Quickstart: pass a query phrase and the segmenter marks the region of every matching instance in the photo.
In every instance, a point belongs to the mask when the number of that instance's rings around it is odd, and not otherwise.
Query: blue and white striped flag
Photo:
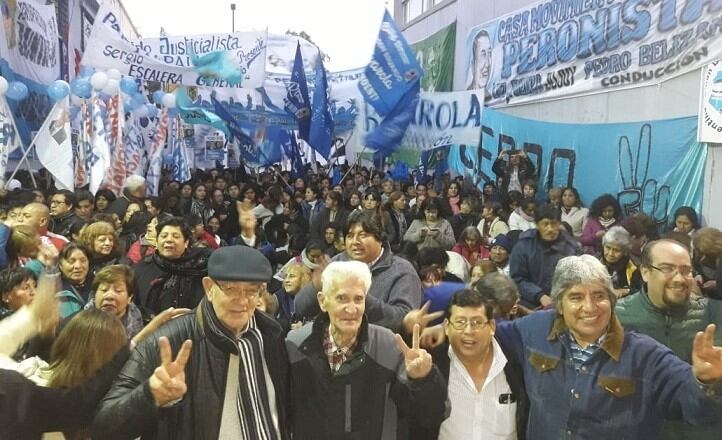
[[[191,179],[191,174],[185,145],[183,125],[179,116],[176,116],[171,123],[170,137],[172,164],[172,179],[181,182],[185,182]]]

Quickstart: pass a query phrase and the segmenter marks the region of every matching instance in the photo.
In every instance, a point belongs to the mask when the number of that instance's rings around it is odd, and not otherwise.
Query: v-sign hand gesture
[[[420,328],[419,324],[415,324],[413,329],[412,346],[411,348],[408,347],[401,336],[397,333],[395,336],[397,344],[404,357],[407,376],[411,379],[420,379],[426,377],[431,371],[433,365],[431,355],[419,346],[420,340]]]
[[[706,327],[705,332],[698,332],[695,337],[693,342],[692,363],[694,376],[702,383],[710,383],[722,379],[722,347],[714,346],[714,338],[716,326],[711,324]]]
[[[185,366],[189,359],[192,343],[190,340],[186,340],[181,347],[174,361],[172,355],[171,347],[167,337],[159,337],[159,344],[161,360],[161,365],[157,367],[149,380],[150,389],[157,406],[162,406],[179,399],[183,397],[187,390],[185,379]]]

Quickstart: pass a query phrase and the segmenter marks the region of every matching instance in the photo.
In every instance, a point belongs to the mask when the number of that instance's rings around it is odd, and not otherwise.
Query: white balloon
[[[116,69],[112,68],[108,70],[106,72],[108,78],[118,81],[121,79],[121,72]]]
[[[144,117],[148,117],[149,113],[147,107],[143,105],[134,110],[134,115],[140,118]]]
[[[171,93],[167,93],[163,96],[162,101],[162,103],[165,107],[170,108],[175,108],[176,106],[176,98],[175,94]]]
[[[8,88],[8,84],[7,80],[3,77],[0,77],[0,96],[4,96]]]
[[[90,82],[93,88],[97,91],[101,91],[107,84],[109,79],[107,73],[98,71],[94,73],[90,78]]]
[[[114,95],[118,92],[119,88],[119,81],[111,78],[107,82],[106,86],[102,89],[102,92],[108,95]]]

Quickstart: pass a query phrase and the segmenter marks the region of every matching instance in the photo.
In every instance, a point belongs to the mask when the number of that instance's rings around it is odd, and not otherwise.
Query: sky
[[[332,60],[324,64],[329,71],[339,71],[365,66],[370,60],[385,6],[393,16],[393,1],[389,0],[206,0],[199,1],[186,0],[121,0],[142,37],[158,37],[162,25],[168,35],[185,35],[230,32],[232,24],[230,4],[235,3],[235,31],[263,30],[267,27],[270,33],[284,34],[289,29],[297,32],[305,31],[313,40]]]

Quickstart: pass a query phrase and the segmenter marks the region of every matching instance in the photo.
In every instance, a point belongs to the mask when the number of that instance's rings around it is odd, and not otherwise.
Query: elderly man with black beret
[[[193,313],[174,319],[137,347],[100,405],[93,428],[93,438],[213,439],[288,439],[288,360],[282,328],[271,317],[254,310],[264,285],[272,276],[270,264],[260,252],[247,246],[229,246],[215,251],[208,261],[208,277],[203,278],[205,296]],[[171,355],[180,352],[175,360]]]

